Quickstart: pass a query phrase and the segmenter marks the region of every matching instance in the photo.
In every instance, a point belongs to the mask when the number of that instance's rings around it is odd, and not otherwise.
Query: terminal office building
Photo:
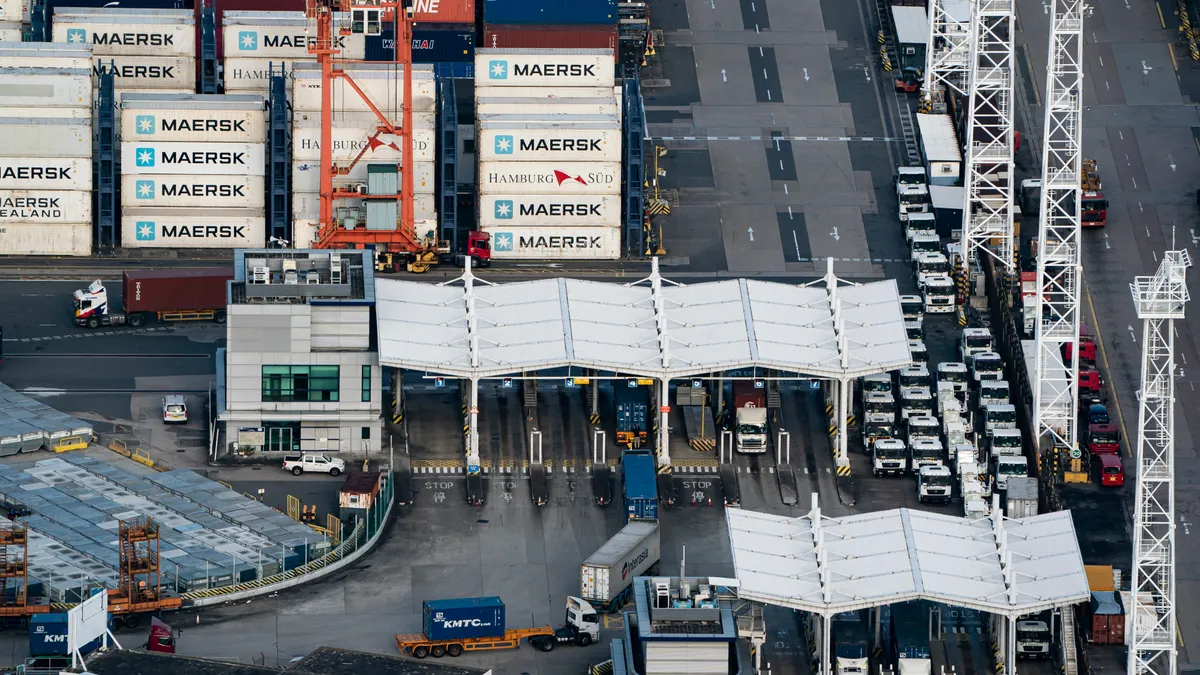
[[[229,283],[226,348],[217,354],[216,407],[221,428],[215,445],[217,454],[240,452],[325,452],[372,454],[381,452],[381,381],[374,325],[374,273],[371,251],[266,250],[236,250],[234,257],[234,279]]]

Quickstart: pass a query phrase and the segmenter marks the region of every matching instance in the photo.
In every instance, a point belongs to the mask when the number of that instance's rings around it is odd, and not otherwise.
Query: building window
[[[262,401],[267,402],[335,402],[339,400],[339,366],[269,366],[263,365],[262,370]]]
[[[362,368],[362,402],[371,402],[371,366],[365,364]]]
[[[301,423],[297,421],[263,421],[265,441],[265,450],[271,452],[298,452],[301,448]]]
[[[371,427],[362,427],[361,438],[364,440],[369,440],[371,437]]]

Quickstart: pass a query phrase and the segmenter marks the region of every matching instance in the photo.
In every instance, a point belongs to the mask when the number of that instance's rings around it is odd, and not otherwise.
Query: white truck
[[[736,447],[738,452],[748,454],[761,454],[766,452],[768,447],[767,418],[767,409],[763,407],[737,407],[736,412]]]
[[[1049,616],[1033,615],[1028,615],[1024,617],[1019,617],[1016,624],[1016,654],[1018,658],[1032,658],[1036,659],[1049,658],[1053,655],[1051,651],[1054,638],[1051,626],[1053,622],[1048,622]]]
[[[923,285],[923,294],[926,313],[936,314],[954,313],[956,306],[956,286],[952,278],[946,275],[930,276]]]
[[[1010,388],[1007,380],[986,380],[978,383],[978,388],[976,405],[981,410],[990,405],[1006,404],[1010,402]]]
[[[1023,456],[1023,444],[1020,430],[1013,428],[997,429],[989,435],[987,441],[988,455],[989,459],[1005,456]]]
[[[909,387],[901,389],[900,411],[902,420],[908,420],[911,416],[926,415],[932,416],[934,412],[934,404],[932,394],[927,386]]]
[[[922,466],[944,465],[945,461],[944,447],[940,439],[934,440],[918,440],[909,445],[909,449],[912,469],[917,472]]]
[[[940,436],[941,426],[936,418],[929,416],[912,416],[907,419],[906,428],[906,441],[911,448],[916,442],[924,440],[940,440]]]
[[[904,441],[892,438],[876,440],[872,445],[870,450],[873,472],[876,477],[883,475],[902,475],[907,472],[909,462],[908,451]]]
[[[899,299],[904,320],[922,320],[924,313],[924,302],[922,297],[918,295],[901,295]]]
[[[996,458],[992,462],[992,470],[995,481],[996,489],[1002,491],[1007,489],[1007,482],[1010,477],[1017,476],[1028,476],[1028,462],[1024,456],[1001,456]]]
[[[898,216],[902,223],[908,219],[909,214],[928,211],[930,207],[930,195],[928,187],[928,181],[924,167],[902,167],[898,169],[895,179],[894,188],[899,203]]]
[[[953,490],[953,477],[950,468],[940,465],[925,465],[920,467],[918,471],[917,491],[919,503],[934,502],[948,503],[951,499]]]
[[[984,433],[989,436],[1001,429],[1013,430],[1017,429],[1016,420],[1016,407],[1008,402],[1001,404],[990,404],[982,410]]]
[[[942,245],[938,234],[916,233],[910,242],[910,259],[914,262],[918,259],[920,255],[930,253],[938,253],[942,252]]]
[[[989,330],[985,328],[964,328],[959,341],[959,348],[960,360],[965,363],[970,363],[973,356],[979,353],[990,352],[994,351],[994,340]]]
[[[972,380],[977,383],[984,380],[1002,380],[1004,377],[1003,366],[1003,361],[1000,355],[994,352],[984,352],[973,355],[970,361]]]
[[[933,213],[921,212],[923,213],[910,213],[905,226],[905,234],[906,242],[910,243],[914,236],[925,235],[937,235],[936,223],[936,219]]]
[[[900,369],[898,376],[899,389],[915,387],[922,387],[931,388],[935,385],[927,367],[923,364],[920,364]]]
[[[306,472],[325,473],[335,477],[339,475],[345,471],[345,463],[342,459],[320,454],[285,455],[283,462],[283,469],[289,471],[294,475],[298,476]]]
[[[922,254],[914,263],[914,273],[916,280],[918,289],[924,290],[925,284],[928,279],[935,276],[949,276],[949,270],[948,261],[946,257],[942,252]]]
[[[610,612],[618,611],[631,599],[633,578],[644,574],[660,561],[660,531],[658,522],[644,521],[633,521],[628,524],[583,562],[580,569],[580,597],[601,611]]]
[[[928,364],[928,350],[923,340],[909,340],[908,343],[910,353],[913,363],[924,364]]]
[[[968,369],[965,363],[961,362],[943,362],[938,364],[937,369],[937,378],[939,389],[944,382],[946,384],[956,392],[965,393],[968,389]]]
[[[866,394],[863,404],[863,421],[867,424],[877,423],[882,424],[894,424],[896,416],[896,402],[893,395],[889,392],[873,392]]]

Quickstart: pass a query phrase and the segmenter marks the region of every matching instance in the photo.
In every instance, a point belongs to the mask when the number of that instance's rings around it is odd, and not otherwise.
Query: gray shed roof
[[[467,271],[457,285],[385,279],[375,281],[380,364],[466,378],[496,377],[517,372],[574,366],[656,378],[675,378],[739,368],[760,367],[825,378],[849,378],[901,368],[911,363],[897,286],[893,280],[858,285],[839,280],[830,272],[821,281],[800,285],[740,279],[681,285],[660,278],[655,260],[650,277],[630,285],[562,278],[500,284],[485,283]]]

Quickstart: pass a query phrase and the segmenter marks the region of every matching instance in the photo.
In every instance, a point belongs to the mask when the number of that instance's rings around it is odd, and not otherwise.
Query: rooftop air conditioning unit
[[[284,284],[289,285],[294,285],[298,284],[298,275],[296,267],[296,260],[292,259],[285,259],[282,264],[283,270]]]
[[[252,270],[251,284],[270,284],[270,269],[266,266],[255,266]]]
[[[321,283],[319,271],[315,270],[308,270],[305,275],[305,283],[309,285],[315,285]]]
[[[368,187],[367,183],[360,182],[353,185],[353,191],[360,195],[364,195],[368,194]]]

